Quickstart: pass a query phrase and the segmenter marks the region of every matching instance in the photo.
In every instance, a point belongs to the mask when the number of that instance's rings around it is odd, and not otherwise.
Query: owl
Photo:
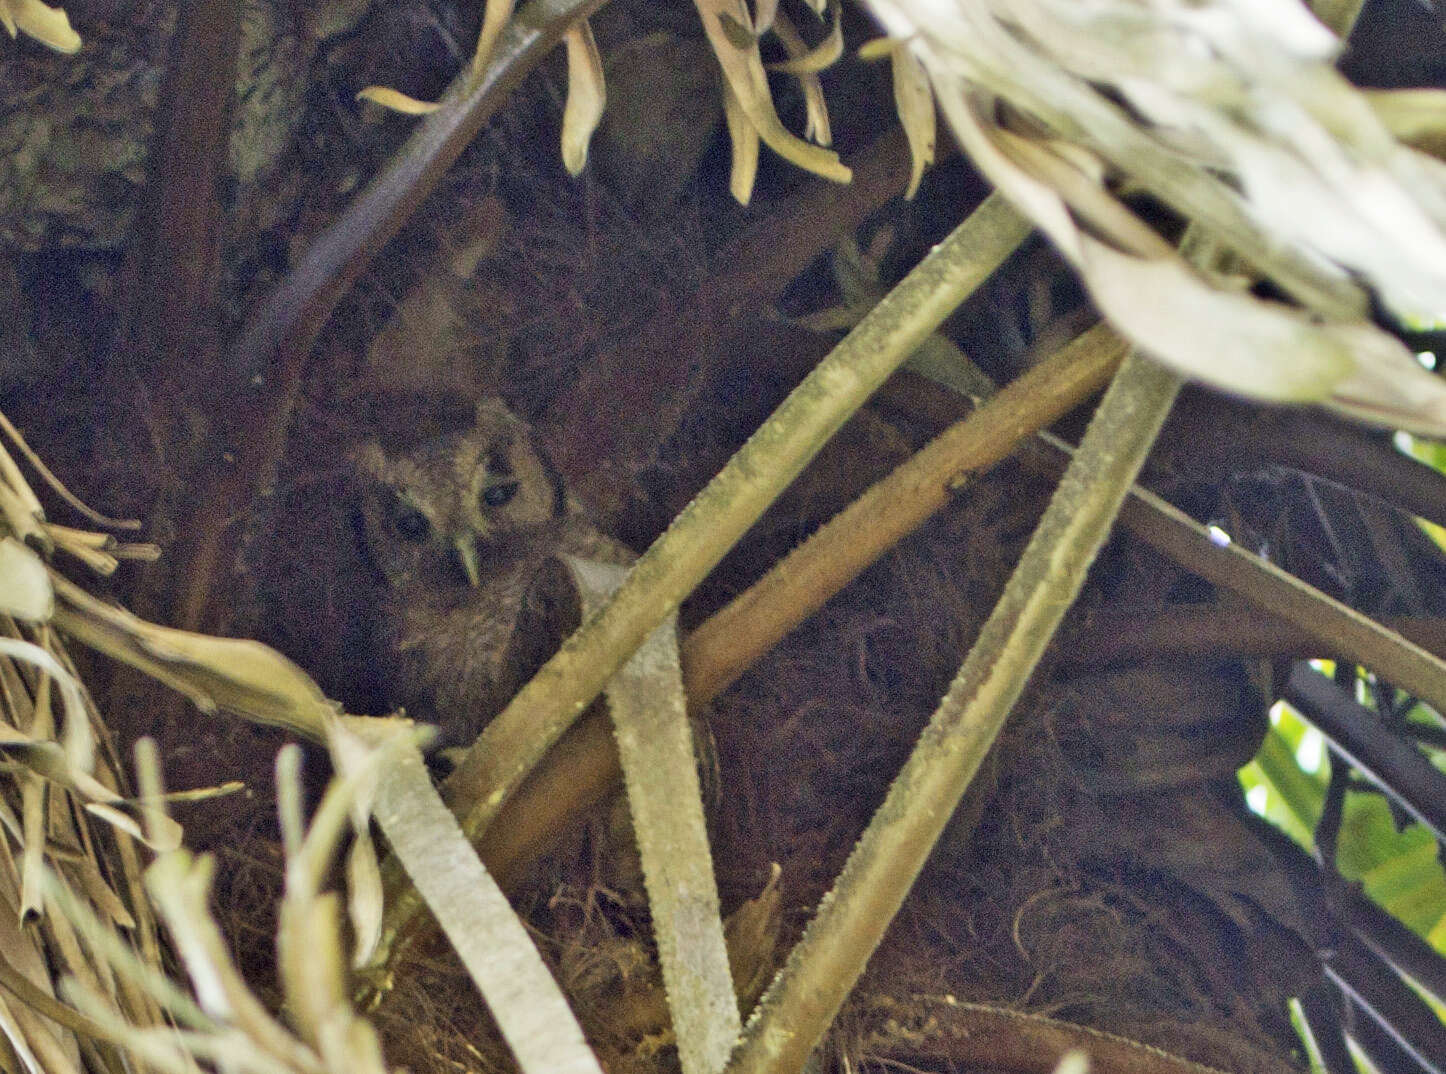
[[[597,531],[567,496],[560,477],[534,442],[530,427],[494,397],[477,404],[469,419],[448,429],[445,421],[393,421],[397,429],[364,441],[350,453],[356,494],[352,522],[357,545],[378,589],[371,646],[385,699],[419,720],[440,724],[447,745],[467,745],[554,649],[569,624],[570,588],[554,555],[561,553],[625,563],[632,554]]]

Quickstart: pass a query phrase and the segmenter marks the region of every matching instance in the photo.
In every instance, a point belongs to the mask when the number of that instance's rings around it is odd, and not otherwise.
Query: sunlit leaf
[[[1369,793],[1348,793],[1337,858],[1338,867],[1347,879],[1361,881],[1370,897],[1417,932],[1423,935],[1437,928],[1446,914],[1446,880],[1434,835],[1422,824],[1409,824],[1398,830],[1389,806],[1383,796]]]
[[[933,93],[923,66],[910,52],[899,46],[891,51],[894,96],[897,111],[909,145],[911,161],[910,179],[904,196],[910,200],[916,194],[924,172],[935,160],[937,130]]]
[[[471,79],[474,84],[480,80],[495,49],[496,43],[512,16],[514,8],[514,0],[486,0],[484,10],[483,20],[471,65]]]
[[[732,150],[730,180],[730,192],[737,202],[745,206],[749,203],[758,168],[760,155],[760,139],[757,131],[745,114],[731,88],[726,84],[722,87],[725,119],[730,138]]]
[[[804,96],[806,118],[804,136],[818,144],[826,146],[831,144],[831,126],[822,84],[816,73],[806,70],[795,72]],[[780,12],[777,17],[774,29],[777,37],[792,57],[803,57],[808,51],[802,38],[790,20]]]
[[[416,99],[389,87],[371,86],[360,91],[357,95],[357,99],[371,102],[393,111],[408,115],[425,115],[436,111],[442,106],[437,102],[427,102]]]
[[[37,0],[0,0],[0,22],[14,39],[18,33],[23,33],[56,51],[65,54],[74,54],[80,49],[82,42],[80,36],[72,29],[67,15],[63,8],[49,6]]]
[[[8,536],[0,540],[0,613],[29,622],[41,622],[49,619],[54,607],[54,594],[45,564],[34,551],[13,538]]]
[[[753,127],[764,144],[794,164],[830,180],[849,182],[852,172],[839,161],[835,153],[794,136],[784,128],[775,111],[757,44],[749,30],[747,45],[737,39],[736,28],[744,26],[748,16],[741,0],[695,0],[708,38],[734,97],[735,106]],[[738,138],[736,117],[729,120],[730,134],[734,135],[734,175],[731,187],[736,196],[743,186],[742,177],[749,177],[747,189],[751,192],[744,139]],[[745,168],[739,169],[739,155],[744,157]]]
[[[770,65],[770,69],[783,73],[795,74],[816,73],[825,69],[837,61],[842,54],[844,46],[841,22],[841,9],[837,0],[830,0],[833,17],[831,29],[824,39],[811,49],[806,48],[797,53],[790,47],[791,59]],[[798,43],[802,45],[802,38],[797,38]]]
[[[568,73],[568,88],[561,133],[561,154],[565,167],[572,176],[579,176],[586,164],[590,139],[602,117],[606,102],[606,93],[603,67],[596,43],[588,22],[582,19],[568,30],[565,39]]]

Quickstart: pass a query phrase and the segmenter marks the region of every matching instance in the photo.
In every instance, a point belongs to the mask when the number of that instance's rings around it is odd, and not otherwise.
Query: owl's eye
[[[419,542],[425,540],[430,531],[430,525],[426,517],[420,511],[409,510],[398,514],[394,520],[395,529],[400,537],[411,542]]]
[[[519,481],[510,481],[489,486],[483,491],[481,498],[484,505],[494,508],[504,506],[514,498],[519,489]]]

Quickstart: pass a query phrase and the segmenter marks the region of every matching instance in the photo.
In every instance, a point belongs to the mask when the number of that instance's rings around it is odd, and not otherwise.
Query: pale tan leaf
[[[761,35],[766,33],[773,28],[775,18],[778,12],[779,0],[755,0],[752,24],[757,34]]]
[[[442,105],[438,102],[425,102],[409,96],[392,88],[380,86],[369,86],[357,93],[357,99],[367,101],[396,112],[408,115],[425,115],[437,111]]]
[[[34,739],[9,729],[0,729],[0,756],[13,757],[37,775],[76,796],[86,810],[132,836],[136,840],[159,852],[174,849],[180,845],[183,833],[180,825],[159,808],[160,801],[178,801],[193,800],[225,792],[215,788],[164,795],[156,801],[123,798],[89,773],[75,766],[66,752],[56,742]],[[232,784],[231,790],[239,788],[240,784]]]
[[[568,88],[561,133],[561,155],[566,168],[572,176],[580,175],[587,161],[589,142],[601,119],[606,105],[606,91],[603,67],[596,43],[587,20],[581,20],[570,28],[565,36],[568,76]]]
[[[277,933],[278,973],[287,1001],[288,1016],[300,1035],[315,1048],[319,1045],[323,1027],[336,1010],[348,1006],[345,994],[345,967],[340,955],[342,949],[340,900],[336,893],[321,893],[298,899],[294,895],[283,900]]]
[[[0,992],[0,1030],[21,1061],[27,1074],[46,1074],[46,1067],[36,1056],[29,1039],[29,1035],[18,1019],[16,1012],[12,1010],[7,996]]]
[[[1395,337],[1369,324],[1333,326],[1335,334],[1358,356],[1353,373],[1336,385],[1328,404],[1334,409],[1357,419],[1434,438],[1446,438],[1446,381],[1422,368],[1408,349]]]
[[[23,922],[30,922],[40,914],[42,903],[40,884],[44,866],[43,855],[46,841],[45,822],[45,782],[33,774],[26,774],[20,779],[22,836],[23,840],[20,862],[21,888],[20,915]]]
[[[1135,256],[1152,259],[1172,256],[1174,248],[1109,193],[1102,185],[1103,162],[1080,147],[1057,142],[1043,143],[1018,136],[1003,130],[995,130],[992,135],[1000,149],[1033,177],[1042,181],[1055,191],[1077,218],[1088,225],[1096,236]]]
[[[94,764],[94,738],[85,704],[79,685],[72,674],[61,665],[49,651],[33,643],[13,638],[0,638],[0,654],[33,665],[49,676],[60,688],[66,714],[61,747],[66,763],[79,772],[90,773]],[[7,737],[12,733],[11,729],[0,727],[0,738]]]
[[[80,888],[86,897],[104,919],[121,929],[130,930],[136,928],[136,921],[122,899],[102,874],[94,858],[87,855],[78,855],[75,859],[56,863],[58,870],[72,886]],[[56,856],[52,854],[52,862]]]
[[[816,73],[803,70],[792,72],[798,77],[805,104],[805,124],[804,137],[826,147],[831,144],[831,126],[822,84]],[[802,57],[808,53],[805,43],[792,23],[780,12],[777,17],[774,29],[780,41],[791,56]]]
[[[794,74],[817,73],[829,67],[839,59],[843,52],[844,45],[841,24],[841,9],[837,0],[828,0],[833,16],[831,29],[822,41],[811,49],[806,47],[803,40],[791,23],[786,23],[791,34],[787,39],[781,31],[779,36],[786,46],[791,58],[785,61],[769,65],[769,69],[783,73]],[[785,25],[785,19],[779,18],[776,30]]]
[[[16,483],[0,480],[0,520],[9,528],[10,534],[26,545],[45,549],[48,545],[48,538],[44,529],[44,517],[38,505],[32,502],[34,494],[23,481]]]
[[[29,445],[19,429],[0,411],[0,432],[10,439],[36,472],[64,502],[93,523],[109,529],[136,530],[142,528],[139,520],[114,518],[95,511],[71,492]],[[0,480],[20,486],[30,498],[36,511],[41,508],[6,450],[0,447]]]
[[[82,42],[80,36],[72,29],[66,12],[61,8],[48,6],[38,0],[0,0],[0,21],[13,38],[19,31],[62,54],[74,54],[80,49]]]
[[[1352,414],[1446,436],[1446,385],[1414,366],[1404,348],[1385,334],[1361,322],[1323,322],[1303,311],[1236,292],[1217,290],[1173,254],[1152,258],[1135,257],[1100,242],[1078,229],[1059,193],[1004,155],[966,104],[964,94],[941,93],[939,99],[965,147],[994,182],[1036,222],[1079,269],[1099,309],[1135,343],[1184,374],[1236,393],[1276,402],[1319,402]]]
[[[45,564],[35,552],[12,537],[7,536],[0,540],[0,613],[29,622],[48,621],[54,609],[54,595]]]
[[[1368,287],[1397,313],[1433,315],[1446,306],[1446,169],[1396,143],[1362,96],[1331,67],[1340,43],[1301,4],[1195,3],[1178,0],[1147,4],[1110,0],[1083,5],[1052,0],[965,0],[940,6],[917,0],[869,0],[884,26],[925,64],[952,122],[972,112],[977,126],[991,130],[1002,115],[1025,118],[1041,140],[1073,144],[1097,156],[1121,183],[1148,192],[1191,220],[1302,305],[1328,320],[1365,320],[1369,314]]]
[[[211,1016],[238,1029],[251,1044],[304,1070],[313,1066],[304,1047],[272,1017],[249,988],[230,958],[229,947],[208,908],[215,863],[209,856],[196,857],[181,849],[159,857],[145,872],[146,889],[169,932],[202,1009]]]
[[[345,1071],[349,1074],[387,1074],[388,1070],[377,1035],[369,1023],[358,1016],[329,1019],[322,1027],[320,1047],[324,1068],[329,1071]]]
[[[737,105],[765,144],[795,165],[837,182],[848,182],[852,172],[841,163],[835,153],[797,138],[784,128],[775,111],[756,41],[745,48],[728,36],[726,19],[741,25],[749,18],[741,0],[695,0],[711,45],[723,71],[727,85],[732,89]],[[738,184],[737,150],[740,142],[735,137],[735,197]],[[730,122],[730,134],[735,125]]]
[[[1391,133],[1400,140],[1438,157],[1446,156],[1446,90],[1432,89],[1409,89],[1405,90],[1365,90],[1366,98],[1377,115]]]
[[[8,965],[9,971],[19,976],[46,995],[54,997],[53,980],[44,952],[41,948],[36,930],[22,923],[12,876],[7,874],[3,881],[3,889],[0,893],[0,956]]]
[[[473,85],[479,82],[490,60],[498,39],[510,20],[514,9],[514,0],[486,0],[482,25],[479,32],[478,42],[473,55],[470,78]]]
[[[921,63],[904,47],[895,47],[891,54],[894,94],[897,111],[909,145],[911,160],[910,178],[905,194],[906,199],[912,199],[917,192],[924,170],[935,161],[937,131],[934,101],[928,77]]]
[[[182,844],[184,833],[182,826],[171,817],[159,817],[154,825],[142,824],[138,819],[138,811],[125,809],[115,804],[91,802],[85,805],[86,811],[129,835],[138,842],[157,852],[177,849]]]
[[[0,504],[15,536],[28,543],[33,537],[43,537],[38,525],[45,518],[42,506],[27,482],[17,463],[7,450],[0,443],[0,488],[6,497]],[[16,430],[13,436],[23,451],[29,451]],[[0,428],[14,428],[0,413]]]
[[[110,923],[98,919],[92,906],[81,900],[58,876],[46,875],[46,898],[55,904],[89,949],[98,952],[126,979],[140,987],[155,1003],[180,1025],[204,1031],[214,1030],[216,1025],[175,982],[154,963],[145,961],[135,949],[118,937]]]
[[[347,855],[346,871],[347,883],[347,910],[354,936],[352,965],[357,968],[368,963],[376,950],[381,937],[384,906],[380,868],[375,847],[368,828],[362,828],[357,832]]]
[[[1248,295],[1216,291],[1177,258],[1144,260],[1121,253],[1083,235],[1085,275],[1092,295],[1111,322],[1157,359],[1190,376],[1230,391],[1276,402],[1320,402],[1329,399],[1335,386],[1351,374],[1356,360],[1351,347],[1332,332],[1291,307],[1259,301]]]
[[[757,130],[745,114],[731,88],[726,83],[722,86],[725,119],[732,147],[732,159],[730,177],[730,192],[738,203],[746,206],[750,200],[760,158],[760,140]]]
[[[902,47],[901,43],[889,37],[885,36],[872,39],[864,43],[857,49],[856,54],[860,60],[867,62],[879,61],[891,57],[898,48]]]

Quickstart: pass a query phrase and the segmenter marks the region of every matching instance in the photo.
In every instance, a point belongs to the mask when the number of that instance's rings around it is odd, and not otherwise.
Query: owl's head
[[[542,549],[555,533],[566,503],[559,478],[533,442],[529,427],[496,398],[479,403],[469,425],[438,429],[434,423],[415,423],[363,443],[351,453],[360,493],[354,521],[362,553],[388,585],[419,584],[430,589],[478,586],[498,567]]]

